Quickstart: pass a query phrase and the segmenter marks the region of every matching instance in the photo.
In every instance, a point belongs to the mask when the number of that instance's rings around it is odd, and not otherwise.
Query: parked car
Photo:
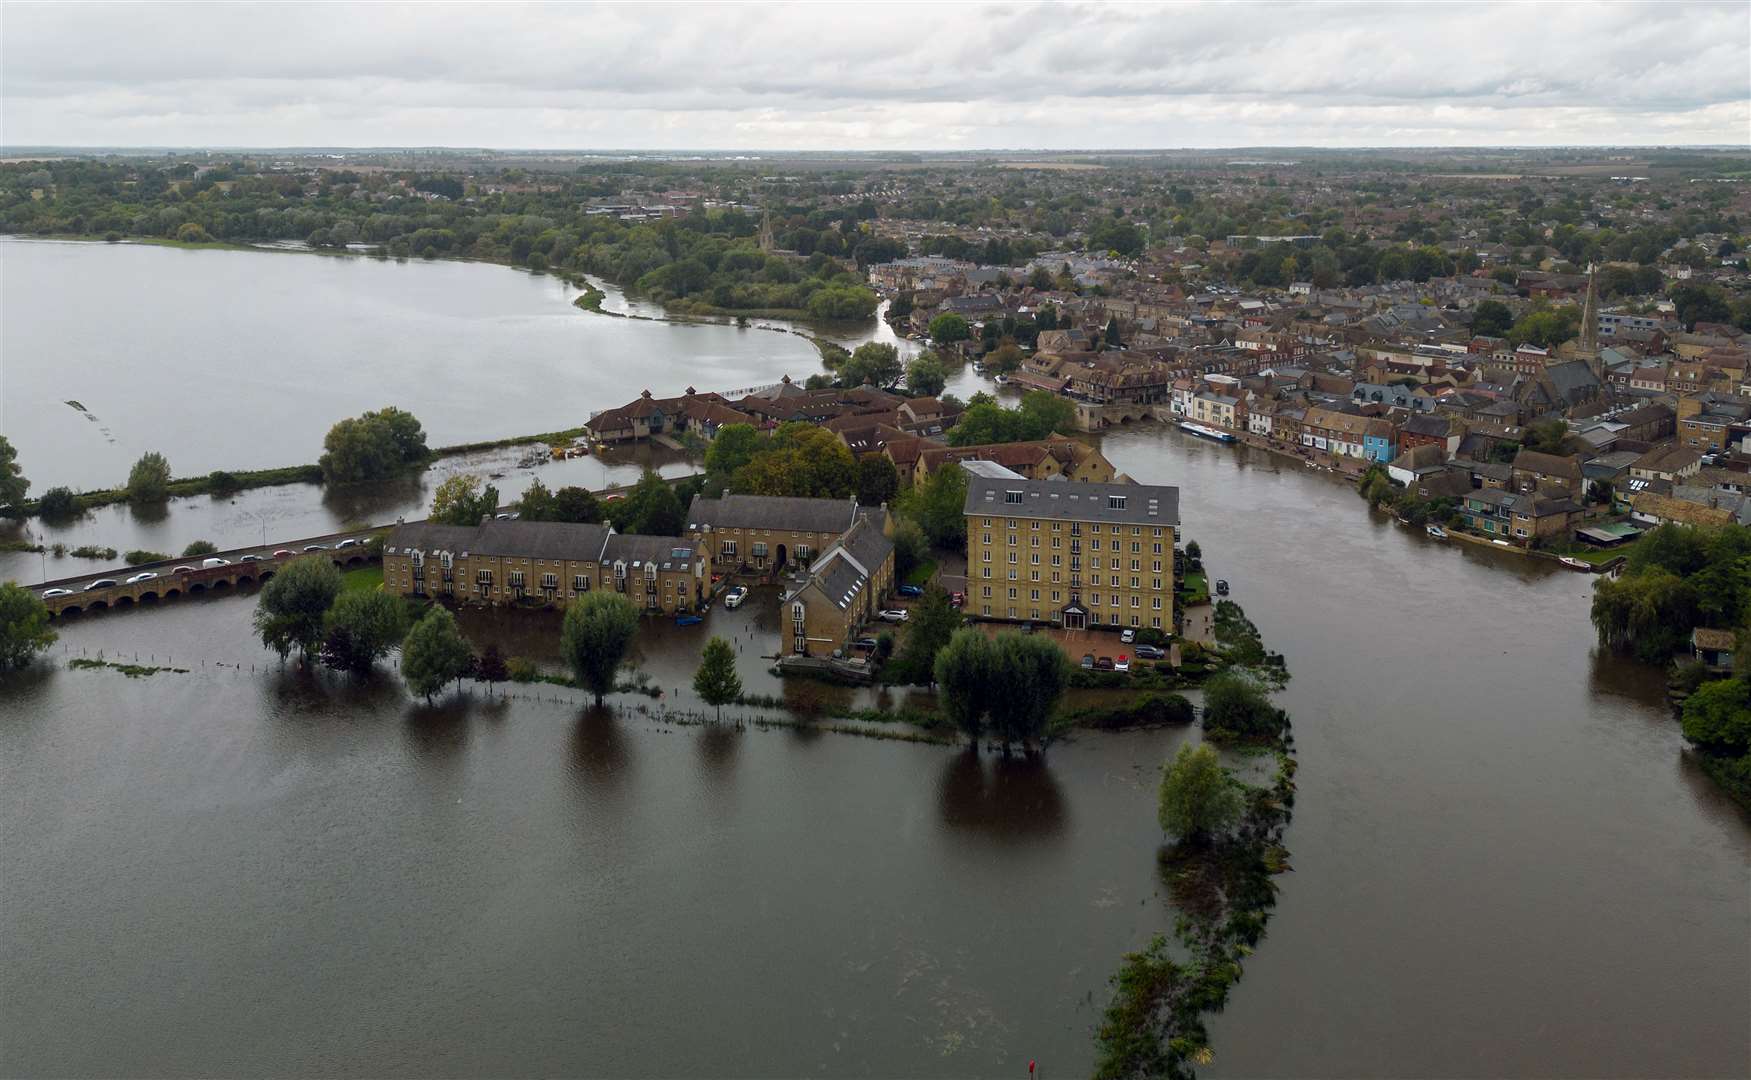
[[[1138,659],[1155,660],[1162,660],[1167,658],[1166,650],[1159,647],[1144,644],[1136,646],[1135,652]]]
[[[877,617],[883,621],[894,623],[905,623],[909,618],[909,613],[902,609],[885,609],[878,612]]]
[[[739,606],[746,598],[748,594],[748,588],[741,586],[735,586],[727,592],[724,599],[724,605],[726,609],[733,609]]]
[[[1092,654],[1085,654],[1082,658],[1080,663],[1082,668],[1086,670],[1091,670],[1095,668],[1096,664],[1096,657]]]
[[[117,581],[114,579],[107,578],[95,580],[84,587],[86,591],[117,586]]]
[[[957,608],[964,606],[966,600],[965,593],[957,591],[952,593],[950,597],[951,606]]]
[[[1095,670],[1106,671],[1115,671],[1115,663],[1113,658],[1106,656],[1101,656],[1096,659],[1095,666]]]
[[[154,572],[143,572],[131,576],[126,579],[125,583],[131,585],[145,582],[156,579],[158,575]]]
[[[1130,669],[1130,662],[1128,656],[1121,654],[1116,660],[1114,664],[1114,670],[1120,672],[1128,672]]]
[[[1225,596],[1229,594],[1229,583],[1224,579],[1218,579],[1216,583],[1216,591],[1218,595]]]
[[[328,550],[325,544],[311,544],[305,546],[302,550],[306,553]]]
[[[44,599],[70,595],[73,595],[74,590],[65,588],[52,588],[44,591],[40,596]]]
[[[851,645],[851,649],[855,651],[870,652],[875,651],[878,646],[877,640],[872,637],[865,637],[854,641]]]
[[[240,562],[245,562],[262,561],[263,557],[257,554],[250,553],[240,556],[238,560]]]
[[[277,559],[293,557],[296,553],[289,549],[276,549],[273,553],[273,557]]]
[[[1133,627],[1122,630],[1120,641],[1123,643],[1129,644],[1134,642],[1136,637],[1136,631]]]
[[[202,568],[212,568],[230,565],[230,561],[226,559],[217,557],[209,557],[202,561]]]
[[[911,584],[903,584],[897,587],[896,592],[900,595],[910,597],[918,597],[923,595],[923,587]]]

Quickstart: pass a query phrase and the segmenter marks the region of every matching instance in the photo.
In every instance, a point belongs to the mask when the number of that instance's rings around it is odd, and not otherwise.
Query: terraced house
[[[693,537],[708,568],[714,573],[773,572],[795,565],[807,566],[866,515],[885,515],[877,508],[861,508],[855,499],[831,499],[727,494],[720,498],[696,497],[687,511],[687,532]]]
[[[624,593],[640,610],[669,613],[694,611],[706,600],[706,563],[691,541],[680,538],[622,535],[603,525],[492,520],[477,526],[451,526],[423,522],[396,526],[386,539],[383,560],[385,589],[396,594],[499,606],[519,603],[560,606],[594,589]]]
[[[968,538],[968,613],[987,619],[1044,622],[1072,629],[1134,627],[1173,628],[1173,553],[1178,522],[1179,489],[1167,486],[1032,480],[987,462],[965,462],[970,481],[964,506]]]

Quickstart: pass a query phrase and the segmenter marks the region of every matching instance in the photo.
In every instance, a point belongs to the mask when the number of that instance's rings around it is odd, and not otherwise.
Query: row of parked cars
[[[158,579],[160,573],[152,571],[143,571],[122,579],[102,578],[93,581],[80,588],[50,588],[41,594],[44,599],[72,595],[79,592],[115,587],[119,584],[134,585]],[[252,553],[239,556],[236,562],[255,562],[294,557],[300,553],[283,547],[266,556]],[[232,560],[219,557],[208,557],[201,561],[199,569],[208,569],[232,565]],[[333,545],[335,550],[358,547],[367,541],[359,538],[345,538]],[[179,565],[166,572],[171,576],[192,573],[198,568],[191,565]],[[302,554],[329,550],[329,546],[324,544],[310,544],[303,547]]]

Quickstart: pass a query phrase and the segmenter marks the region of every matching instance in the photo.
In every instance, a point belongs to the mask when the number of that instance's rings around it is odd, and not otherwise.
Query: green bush
[[[536,681],[539,677],[539,672],[535,664],[526,658],[518,657],[511,657],[506,666],[510,681],[518,683],[530,683]]]
[[[150,563],[167,561],[172,557],[168,554],[138,549],[125,552],[123,560],[128,566],[135,566]]]

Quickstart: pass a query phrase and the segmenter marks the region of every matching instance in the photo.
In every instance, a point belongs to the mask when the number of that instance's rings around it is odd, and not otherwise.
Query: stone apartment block
[[[743,572],[764,573],[795,565],[807,566],[865,515],[882,513],[878,508],[860,508],[855,500],[782,497],[729,494],[719,498],[695,497],[688,511],[687,532],[694,538],[710,572],[721,574]]]
[[[1178,522],[1179,488],[1169,486],[1069,483],[1059,480],[1031,480],[995,466],[968,463],[969,485],[964,509],[968,533],[968,613],[985,619],[1042,622],[1074,629],[1097,627],[1150,627],[1173,630],[1173,553]]]
[[[830,543],[811,564],[807,577],[787,590],[781,601],[779,655],[828,655],[846,648],[860,631],[869,624],[894,586],[894,547],[877,518],[885,515],[862,515],[843,536]]]

